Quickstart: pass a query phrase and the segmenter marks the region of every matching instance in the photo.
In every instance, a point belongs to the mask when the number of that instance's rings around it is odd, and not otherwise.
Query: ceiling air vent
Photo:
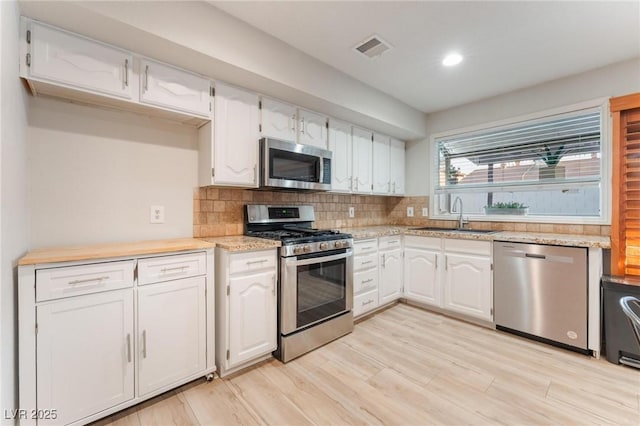
[[[366,56],[370,58],[374,58],[379,56],[383,53],[391,49],[393,47],[377,35],[373,35],[365,40],[354,47],[354,51],[355,50]]]

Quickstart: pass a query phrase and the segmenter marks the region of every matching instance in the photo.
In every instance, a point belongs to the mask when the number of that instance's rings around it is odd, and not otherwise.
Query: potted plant
[[[539,179],[552,179],[565,178],[565,167],[557,165],[566,152],[563,144],[554,151],[546,144],[544,144],[544,155],[540,154],[536,154],[545,162],[546,167],[541,167],[538,169]]]
[[[486,215],[527,215],[529,207],[521,203],[517,202],[498,202],[493,204],[490,206],[485,206],[484,209]]]

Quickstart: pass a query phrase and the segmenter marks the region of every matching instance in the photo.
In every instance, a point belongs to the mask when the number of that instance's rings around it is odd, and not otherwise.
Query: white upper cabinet
[[[341,192],[351,192],[352,172],[352,143],[351,124],[332,119],[329,122],[328,136],[329,150],[332,150],[332,191]]]
[[[20,60],[26,61],[26,77],[41,80],[68,87],[125,99],[132,99],[132,84],[133,55],[129,52],[32,21],[28,21],[27,28],[27,41],[30,45],[30,52],[27,57]]]
[[[273,138],[292,142],[296,142],[296,135],[297,109],[295,106],[267,98],[263,97],[261,101],[261,133],[262,137]]]
[[[353,183],[352,190],[354,193],[369,194],[372,192],[372,160],[373,156],[372,139],[372,132],[354,127],[353,128],[352,136],[353,140]]]
[[[208,123],[200,129],[199,173],[201,186],[210,185],[218,185],[248,187],[258,187],[258,143],[260,135],[259,128],[259,96],[255,93],[217,83],[215,88],[214,109],[213,142],[211,138],[211,131],[212,125]]]
[[[142,58],[140,65],[140,102],[208,117],[210,113],[210,101],[211,83],[207,78],[158,62]]]
[[[373,193],[385,195],[390,192],[390,174],[389,170],[390,162],[390,137],[380,134],[374,133],[373,138]]]
[[[389,158],[390,170],[390,187],[391,185],[390,193],[393,195],[403,195],[405,191],[405,142],[392,138],[390,140],[390,153]]]
[[[313,146],[324,149],[327,149],[327,117],[313,112],[302,109],[298,109],[298,143]]]

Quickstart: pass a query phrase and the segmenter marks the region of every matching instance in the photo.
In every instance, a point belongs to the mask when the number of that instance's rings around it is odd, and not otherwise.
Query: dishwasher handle
[[[546,259],[546,255],[536,254],[529,253],[525,253],[525,257],[531,258],[542,259]]]

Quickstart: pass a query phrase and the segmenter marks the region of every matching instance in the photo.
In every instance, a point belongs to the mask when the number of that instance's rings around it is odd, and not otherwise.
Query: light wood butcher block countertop
[[[192,238],[182,238],[180,239],[171,239],[146,241],[123,243],[115,243],[46,248],[32,250],[19,260],[19,265],[28,265],[100,259],[118,257],[124,257],[174,252],[192,250],[207,249],[215,247],[214,243]]]
[[[204,241],[214,243],[216,247],[222,248],[232,252],[252,251],[276,248],[281,247],[281,241],[245,236],[241,235],[239,236],[231,236],[208,238],[201,239]]]
[[[386,225],[379,226],[356,228],[341,228],[340,231],[352,234],[353,238],[357,240],[387,236],[392,235],[409,235],[442,238],[449,238],[473,240],[488,241],[502,241],[543,244],[566,246],[587,247],[602,248],[606,249],[610,248],[610,238],[603,236],[568,234],[536,233],[528,232],[515,232],[499,231],[492,233],[459,232],[443,230],[417,230],[416,227]]]

